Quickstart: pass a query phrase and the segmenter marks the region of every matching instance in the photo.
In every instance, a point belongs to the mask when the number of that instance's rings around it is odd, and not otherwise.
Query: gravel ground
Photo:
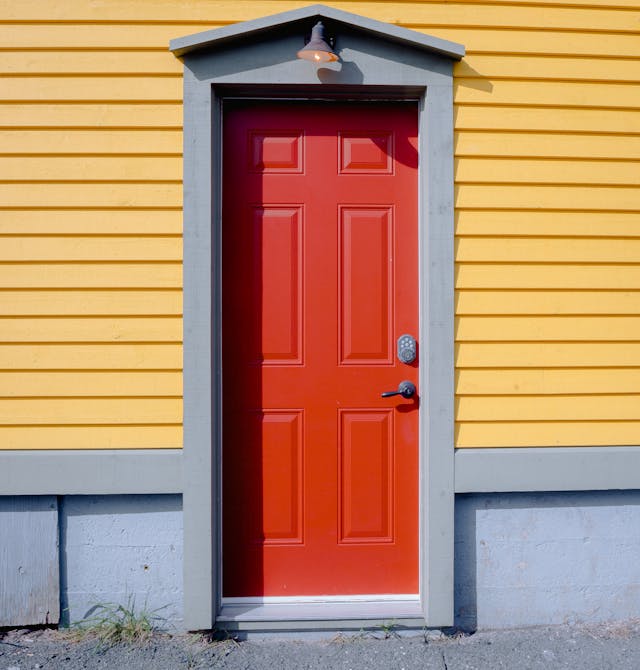
[[[594,626],[564,626],[503,631],[485,631],[470,635],[443,636],[436,633],[408,638],[370,634],[348,637],[339,635],[322,641],[209,641],[198,635],[173,636],[155,635],[145,644],[102,646],[94,639],[73,640],[68,633],[51,630],[16,630],[0,632],[0,670],[78,670],[82,669],[155,670],[199,670],[218,668],[233,670],[278,669],[405,670],[507,670],[568,669],[591,670],[638,670],[640,666],[640,620],[623,624]]]

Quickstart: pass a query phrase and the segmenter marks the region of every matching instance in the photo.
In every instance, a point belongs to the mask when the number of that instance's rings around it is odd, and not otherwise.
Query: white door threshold
[[[410,627],[420,627],[424,625],[424,617],[418,595],[395,595],[389,596],[312,597],[308,598],[245,598],[223,599],[221,611],[217,619],[218,624],[235,624],[232,628],[251,628],[264,630],[274,628],[301,629],[331,629],[360,628],[364,625],[379,625],[395,623]]]

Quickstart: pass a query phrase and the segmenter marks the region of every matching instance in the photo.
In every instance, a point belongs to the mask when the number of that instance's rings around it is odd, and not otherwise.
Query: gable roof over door
[[[239,23],[186,36],[172,40],[169,48],[178,57],[198,50],[227,46],[235,41],[264,38],[271,32],[287,29],[303,31],[312,21],[325,20],[366,34],[370,37],[398,43],[408,47],[459,60],[465,55],[465,49],[463,45],[390,24],[378,21],[318,4],[298,9]]]

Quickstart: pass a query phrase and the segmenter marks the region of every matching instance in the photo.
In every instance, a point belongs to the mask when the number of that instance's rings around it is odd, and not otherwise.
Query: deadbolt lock
[[[402,334],[397,341],[397,354],[398,358],[402,363],[409,364],[414,362],[417,354],[417,344],[415,338],[408,334]]]

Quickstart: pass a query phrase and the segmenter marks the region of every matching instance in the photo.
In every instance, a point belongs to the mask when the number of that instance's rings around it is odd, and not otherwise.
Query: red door
[[[381,392],[394,390],[403,379],[417,384],[417,361],[406,365],[397,358],[397,338],[405,333],[418,337],[417,156],[417,109],[413,104],[227,103],[224,115],[223,256],[223,593],[224,597],[377,594],[412,594],[418,592],[418,398],[381,397]]]

